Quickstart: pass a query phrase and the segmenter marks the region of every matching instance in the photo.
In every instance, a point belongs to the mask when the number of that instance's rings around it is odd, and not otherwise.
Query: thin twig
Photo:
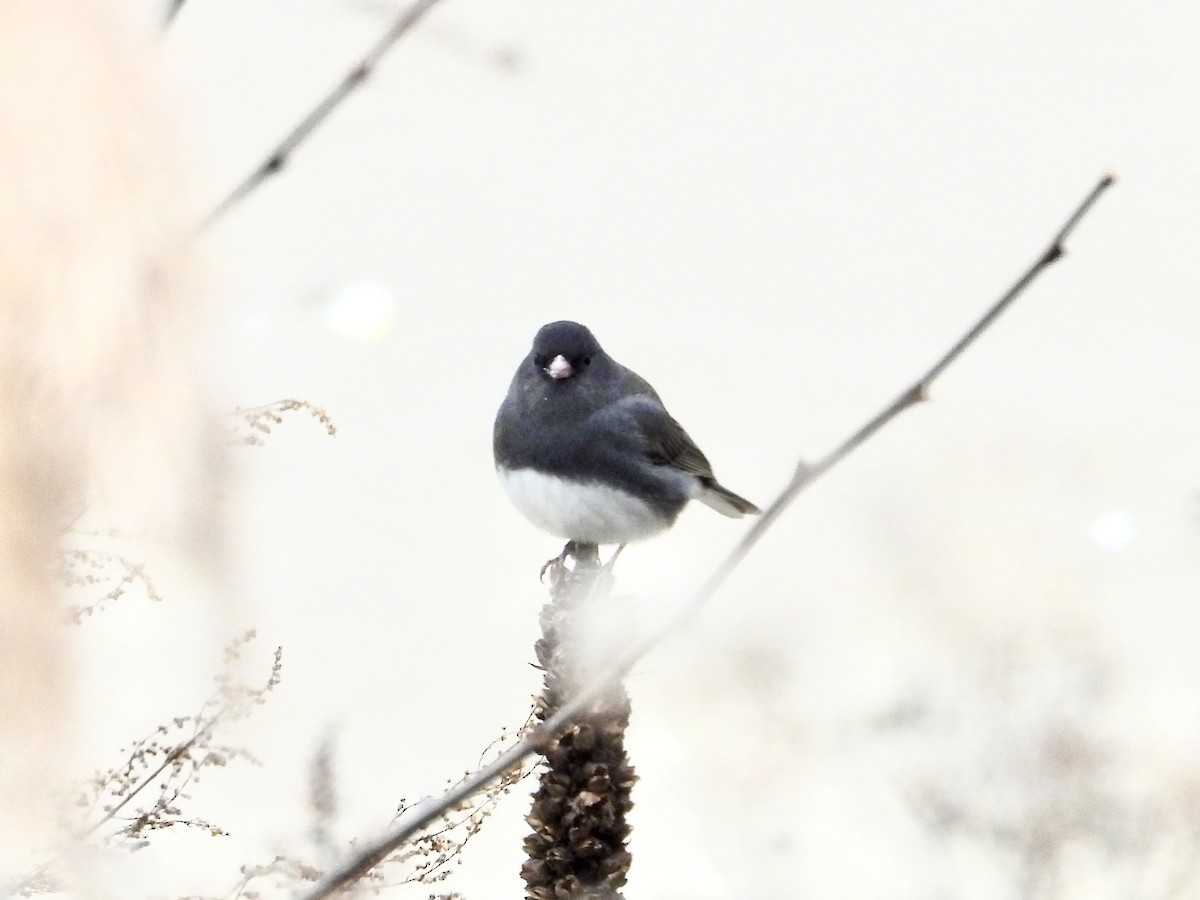
[[[201,225],[201,231],[214,223],[213,222],[283,168],[296,148],[308,138],[341,103],[372,74],[379,62],[398,40],[416,25],[437,0],[418,0],[402,13],[364,56],[344,77],[276,146],[263,162],[242,181],[208,216]]]
[[[81,841],[89,837],[111,821],[133,800],[139,798],[141,792],[158,778],[165,770],[206,736],[210,736],[218,721],[224,713],[223,709],[210,723],[202,728],[199,719],[191,736],[168,751],[160,765],[147,775],[115,805],[106,808],[105,814],[90,826],[83,829],[77,837]],[[0,883],[0,897],[26,896],[39,877],[59,864],[65,854],[60,853],[45,860],[14,883],[6,885]],[[93,799],[87,813],[92,813],[103,794],[99,793]],[[213,701],[211,697],[204,706]]]
[[[211,737],[213,731],[225,712],[224,708],[207,724],[202,726],[202,721],[198,720],[191,736],[174,747],[166,754],[159,766],[145,776],[139,784],[135,787],[119,802],[107,809],[103,817],[82,832],[81,837],[89,837],[110,821],[116,818],[125,806],[140,795],[141,791],[154,782],[168,767],[185,754],[203,738]]]
[[[186,0],[169,0],[169,4],[164,19],[164,27],[171,25],[176,16],[180,11]]]
[[[631,646],[625,654],[594,678],[554,715],[489,765],[449,790],[440,800],[423,805],[418,815],[407,817],[390,831],[360,845],[353,854],[304,894],[300,900],[323,900],[353,883],[389,853],[413,837],[437,817],[537,751],[615,680],[621,678],[659,642],[691,618],[711,597],[801,491],[855,450],[895,417],[924,398],[933,382],[1025,289],[1044,270],[1063,255],[1065,240],[1106,189],[1115,182],[1111,175],[1100,180],[1059,231],[1039,258],[937,362],[909,387],[834,450],[812,465],[801,462],[787,485],[698,590],[674,616]]]

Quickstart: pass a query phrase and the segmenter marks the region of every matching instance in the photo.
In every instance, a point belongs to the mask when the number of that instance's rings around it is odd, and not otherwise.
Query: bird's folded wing
[[[643,435],[647,457],[656,464],[666,465],[704,479],[711,479],[713,475],[710,463],[679,423],[656,401],[644,396],[630,398],[621,404],[637,425]]]

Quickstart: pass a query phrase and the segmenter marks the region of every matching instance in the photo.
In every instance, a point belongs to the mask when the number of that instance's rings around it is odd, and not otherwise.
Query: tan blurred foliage
[[[0,717],[0,844],[17,857],[45,833],[45,786],[70,721],[70,638],[52,574],[58,537],[71,521],[97,498],[177,525],[201,507],[201,408],[195,397],[185,336],[192,333],[189,217],[157,86],[154,33],[131,21],[118,3],[64,0],[8,0],[0,5],[0,196]]]

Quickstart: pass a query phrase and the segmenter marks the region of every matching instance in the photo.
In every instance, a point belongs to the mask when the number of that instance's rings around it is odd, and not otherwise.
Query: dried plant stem
[[[414,27],[438,0],[418,0],[403,11],[371,48],[329,93],[281,140],[263,162],[242,181],[203,221],[201,229],[207,228],[232,207],[243,200],[269,178],[281,171],[296,148],[306,140],[343,101],[369,77],[385,54],[409,31]]]
[[[97,832],[104,826],[115,819],[131,801],[141,798],[142,792],[164,773],[166,769],[187,752],[203,738],[211,735],[212,726],[206,726],[203,731],[198,730],[189,738],[178,744],[165,755],[161,763],[149,773],[118,802],[107,810],[104,815],[77,835],[76,840],[82,841]],[[10,885],[0,885],[0,896],[12,896],[25,895],[42,875],[58,865],[62,859],[61,854],[45,860],[16,882]]]
[[[545,760],[527,820],[533,831],[525,840],[527,859],[520,872],[527,885],[527,900],[555,900],[566,896],[578,900],[621,900],[631,859],[625,843],[630,830],[626,818],[632,806],[631,790],[635,777],[623,743],[630,716],[630,701],[621,680],[617,678],[587,704],[564,730],[548,738],[541,750]],[[596,604],[606,604],[611,583],[608,571],[600,567],[596,546],[570,543],[576,567],[569,571],[562,562],[553,567],[551,600],[541,611],[542,636],[535,645],[536,657],[545,674],[545,685],[535,709],[538,721],[550,721],[590,678],[589,659],[594,658],[587,621]]]
[[[903,411],[923,400],[933,382],[947,369],[1043,271],[1063,255],[1065,241],[1103,193],[1115,182],[1111,175],[1101,179],[1063,225],[1040,256],[959,340],[946,351],[921,377],[831,452],[812,465],[801,461],[787,485],[695,593],[667,622],[632,645],[624,654],[585,685],[551,717],[488,766],[463,781],[400,826],[365,843],[302,896],[303,900],[320,900],[342,890],[363,875],[379,859],[414,836],[443,812],[476,792],[532,754],[543,751],[563,728],[661,641],[692,617],[711,597],[801,491],[840,462]]]
[[[206,725],[198,722],[196,729],[190,737],[175,745],[164,757],[161,763],[147,774],[125,797],[108,809],[102,817],[81,833],[80,838],[89,837],[115,818],[132,801],[141,797],[142,791],[155,782],[162,773],[204,739],[209,738],[218,723],[224,718],[227,708],[223,708]]]

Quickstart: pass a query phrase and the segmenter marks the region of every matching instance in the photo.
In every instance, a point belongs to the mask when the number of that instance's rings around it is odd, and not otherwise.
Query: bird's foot
[[[539,580],[545,583],[548,571],[550,574],[550,583],[552,587],[557,585],[570,573],[565,564],[573,542],[568,542],[559,555],[545,562],[539,571]]]
[[[555,587],[576,573],[585,570],[601,568],[599,560],[599,551],[596,544],[568,541],[559,555],[549,560],[542,566],[539,577],[544,583],[549,572],[550,587]],[[567,558],[574,559],[574,567],[567,567]]]

